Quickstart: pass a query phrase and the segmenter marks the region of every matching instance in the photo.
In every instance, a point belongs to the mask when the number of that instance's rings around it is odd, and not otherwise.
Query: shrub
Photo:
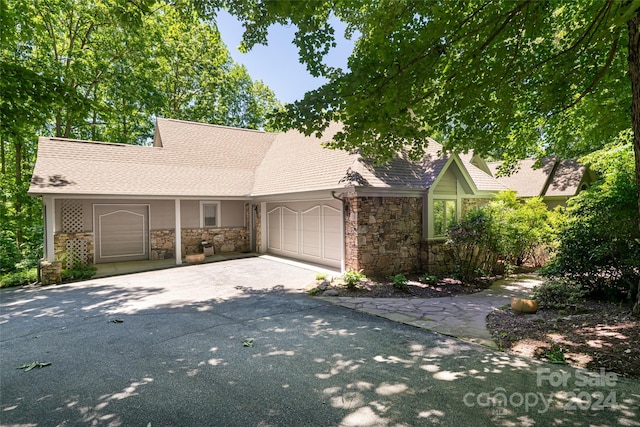
[[[463,219],[450,227],[447,232],[448,239],[447,241],[448,253],[450,260],[454,266],[454,275],[461,280],[470,280],[496,270],[498,265],[497,237],[495,231],[495,223],[491,215],[491,210],[486,207],[480,207],[469,211]]]
[[[69,269],[63,269],[61,275],[63,281],[67,281],[80,280],[88,279],[94,276],[97,270],[95,266],[90,265],[88,266],[86,265],[76,264],[73,268]]]
[[[633,153],[631,144],[621,141],[582,159],[602,176],[592,187],[570,200],[567,210],[567,219],[559,231],[559,244],[556,255],[546,273],[554,275],[567,277],[579,283],[592,297],[617,300],[629,296],[631,301],[637,300],[637,288],[640,281],[640,232],[638,228],[638,195],[635,183],[635,169]]]
[[[488,204],[495,222],[497,240],[496,245],[502,259],[508,264],[518,266],[529,263],[539,267],[546,261],[545,251],[540,251],[540,248],[554,246],[555,237],[554,214],[548,210],[546,204],[538,197],[529,198],[521,202],[516,199],[516,193],[512,191],[506,191],[498,194],[494,200]]]
[[[31,269],[8,273],[0,275],[0,288],[14,286],[19,286],[34,283],[37,281],[37,268],[31,268]]]
[[[19,262],[20,254],[15,238],[15,233],[8,230],[0,230],[0,273],[7,273],[15,270],[15,265]]]
[[[579,284],[563,278],[556,278],[548,281],[534,288],[534,298],[538,303],[541,308],[550,308],[561,309],[581,302],[584,298],[585,292]]]
[[[506,191],[498,194],[492,201],[485,206],[470,210],[462,220],[452,225],[447,232],[450,259],[455,266],[457,277],[463,280],[474,279],[482,275],[503,273],[505,267],[519,266],[526,262],[539,266],[546,262],[548,249],[555,246],[556,224],[560,218],[557,214],[550,212],[540,198],[534,198],[521,202],[516,199],[516,192]]]
[[[328,274],[323,272],[317,272],[315,276],[315,279],[318,280],[323,280],[327,278],[328,276]]]
[[[343,272],[342,278],[348,289],[353,289],[362,281],[366,279],[366,276],[362,272],[362,270],[358,271],[352,270],[354,269],[350,269],[344,273]]]
[[[393,287],[397,289],[399,289],[405,291],[408,289],[408,278],[403,274],[397,274],[390,277],[390,278],[393,282]]]
[[[313,296],[317,295],[321,292],[322,292],[320,288],[316,287],[315,287],[311,289],[306,293],[310,296]]]
[[[422,283],[433,285],[437,283],[439,281],[438,280],[437,276],[431,275],[429,275],[425,273],[419,277],[419,281]]]

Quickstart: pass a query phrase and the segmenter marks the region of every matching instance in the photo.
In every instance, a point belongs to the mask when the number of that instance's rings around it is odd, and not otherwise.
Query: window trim
[[[220,201],[214,200],[204,200],[200,202],[199,206],[200,224],[200,228],[221,228],[221,205]],[[209,206],[212,205],[216,207],[216,225],[212,226],[205,226],[205,217],[204,212],[205,206]]]

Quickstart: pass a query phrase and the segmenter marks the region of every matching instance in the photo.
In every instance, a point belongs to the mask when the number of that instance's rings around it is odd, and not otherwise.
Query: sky
[[[316,78],[310,75],[304,66],[299,62],[297,48],[292,42],[296,27],[290,26],[274,25],[270,27],[267,46],[257,45],[245,55],[237,50],[242,39],[243,29],[242,24],[227,12],[221,11],[217,15],[216,22],[222,38],[235,62],[244,65],[254,80],[261,80],[274,91],[277,99],[284,103],[289,103],[302,98],[306,92],[318,88],[327,81],[322,78]],[[336,48],[332,49],[326,57],[325,62],[334,67],[346,68],[348,57],[353,47],[354,41],[344,39],[344,24],[335,19],[331,21],[334,27],[337,44]]]

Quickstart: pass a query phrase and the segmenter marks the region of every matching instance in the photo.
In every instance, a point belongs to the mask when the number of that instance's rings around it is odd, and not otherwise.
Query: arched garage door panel
[[[322,214],[323,225],[322,229],[323,233],[323,240],[324,244],[323,251],[323,257],[327,260],[341,264],[342,258],[342,250],[343,246],[342,239],[342,214],[341,210],[335,208],[327,205],[323,205],[323,216]]]
[[[149,259],[149,210],[148,205],[94,205],[94,226],[96,246],[95,251],[96,263],[142,260]]]
[[[340,268],[342,263],[343,250],[341,202],[333,200],[305,202],[273,203],[267,204],[267,232],[268,252],[275,254]]]
[[[302,220],[303,222],[302,227],[303,231],[302,240],[302,251],[303,255],[319,258],[322,256],[321,223],[321,206],[315,206],[302,212]]]

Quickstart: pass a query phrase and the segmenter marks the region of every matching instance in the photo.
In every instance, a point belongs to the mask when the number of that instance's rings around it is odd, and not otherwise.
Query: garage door
[[[320,264],[340,268],[342,263],[343,246],[342,227],[342,215],[341,202],[334,200],[315,202],[267,203],[267,244],[268,252],[277,255],[285,256]]]
[[[141,260],[149,260],[149,205],[136,205],[132,204],[112,205],[101,204],[94,206],[94,225],[96,246],[95,251],[95,263]]]

